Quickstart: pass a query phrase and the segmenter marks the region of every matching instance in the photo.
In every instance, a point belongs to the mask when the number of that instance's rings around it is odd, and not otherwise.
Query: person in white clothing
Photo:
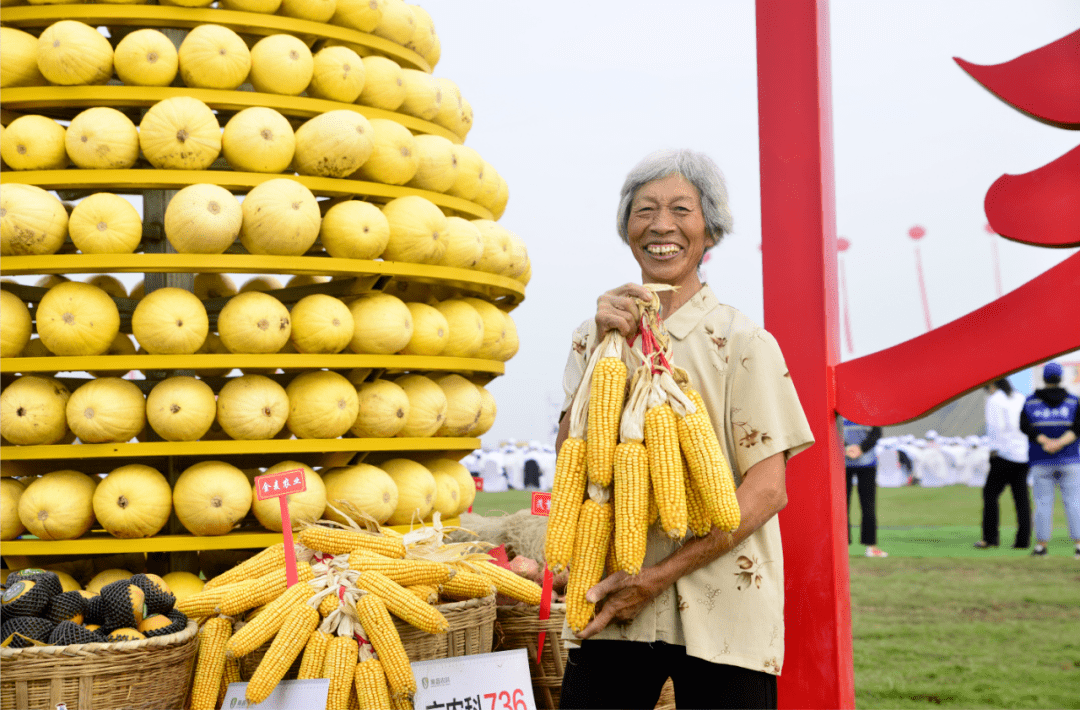
[[[990,470],[983,489],[982,539],[974,545],[978,550],[999,546],[999,499],[1005,487],[1010,486],[1016,510],[1017,530],[1013,548],[1024,549],[1030,545],[1031,527],[1031,508],[1027,484],[1028,466],[1028,438],[1020,429],[1020,417],[1025,401],[1025,396],[1014,390],[1007,379],[1001,378],[987,385],[989,396],[985,405],[987,435],[990,451]]]

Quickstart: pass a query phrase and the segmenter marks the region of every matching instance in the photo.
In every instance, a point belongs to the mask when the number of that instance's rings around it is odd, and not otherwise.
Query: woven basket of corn
[[[550,618],[539,620],[539,607],[527,605],[501,605],[497,607],[494,650],[499,651],[518,649],[527,649],[534,696],[537,707],[546,710],[553,710],[559,707],[560,690],[567,659],[567,650],[561,636],[567,607],[562,603],[551,603]],[[537,663],[538,634],[542,631],[547,632],[543,649],[543,655]]]
[[[196,653],[198,625],[190,620],[185,629],[177,633],[135,641],[0,649],[0,707],[4,710],[52,710],[63,702],[69,710],[96,710],[116,708],[156,710],[182,707],[189,688]]]

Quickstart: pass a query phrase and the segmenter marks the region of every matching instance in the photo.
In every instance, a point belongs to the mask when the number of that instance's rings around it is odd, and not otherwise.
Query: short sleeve
[[[786,460],[809,447],[814,440],[782,353],[774,337],[763,329],[757,328],[750,336],[735,365],[731,389],[731,421],[739,470],[746,472],[755,464],[777,453],[784,452]]]
[[[590,333],[591,321],[585,321],[573,333],[571,346],[563,376],[564,400],[560,412],[568,411],[574,395],[583,378],[587,363],[587,350]]]

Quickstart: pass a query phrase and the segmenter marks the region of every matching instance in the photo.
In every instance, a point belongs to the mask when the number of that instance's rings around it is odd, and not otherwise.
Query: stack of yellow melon
[[[144,219],[162,222],[164,239],[179,254],[213,255],[213,272],[195,273],[194,289],[126,287],[108,272],[78,281],[52,275],[38,283],[48,291],[4,290],[0,296],[0,357],[35,357],[0,394],[4,446],[53,446],[54,471],[34,479],[3,479],[4,540],[28,531],[43,539],[71,539],[97,523],[117,537],[152,537],[164,528],[172,512],[193,535],[223,534],[253,515],[267,529],[281,529],[277,503],[252,501],[251,470],[241,471],[229,455],[199,457],[200,440],[357,439],[356,451],[370,449],[368,440],[398,438],[382,461],[322,469],[289,459],[278,464],[308,468],[308,494],[289,496],[294,521],[359,512],[392,524],[457,514],[467,508],[475,491],[456,440],[443,449],[409,442],[416,439],[478,437],[493,425],[496,403],[484,385],[496,366],[353,367],[348,354],[509,361],[519,346],[510,310],[532,275],[524,241],[498,223],[509,197],[507,182],[484,157],[463,143],[472,125],[472,107],[452,80],[430,74],[442,51],[429,14],[400,0],[227,0],[217,3],[184,0],[164,15],[151,6],[131,5],[131,17],[104,34],[76,4],[67,19],[43,26],[30,7],[0,9],[0,80],[7,123],[0,135],[0,251],[13,273],[80,273],[82,255],[95,255],[100,271],[144,249]],[[120,445],[158,440],[190,443],[173,482],[142,463],[96,470],[93,458],[75,464],[70,443]],[[159,356],[278,353],[343,357],[341,366],[287,369],[241,366],[240,373],[214,365],[162,376]],[[126,368],[60,378],[37,358],[57,355],[75,373],[71,358],[146,353],[145,382]],[[73,87],[69,103],[54,109],[36,109],[35,86]],[[138,191],[176,188],[161,214],[140,216]],[[358,278],[346,288],[329,279],[383,271],[382,261],[411,265],[379,280]],[[154,23],[179,13],[187,30],[177,45]],[[51,187],[77,185],[85,174],[89,195],[66,205]],[[237,287],[223,268],[248,273],[253,256],[267,273]],[[256,16],[260,13],[295,17],[288,34]],[[134,193],[96,178],[122,169]],[[293,274],[298,257],[305,258],[303,274]]]

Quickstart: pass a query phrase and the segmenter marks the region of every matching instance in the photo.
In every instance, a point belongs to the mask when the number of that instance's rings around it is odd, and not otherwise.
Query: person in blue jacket
[[[853,486],[857,483],[861,514],[860,535],[860,543],[866,546],[865,556],[883,558],[889,554],[877,547],[876,492],[877,457],[874,449],[882,433],[881,427],[860,425],[844,418],[843,424],[849,519],[849,545],[851,541],[850,508],[850,501]]]
[[[1043,369],[1043,379],[1046,387],[1035,391],[1025,402],[1021,415],[1020,429],[1029,438],[1029,463],[1032,476],[1035,505],[1034,523],[1037,543],[1031,554],[1036,557],[1048,554],[1047,546],[1052,532],[1052,516],[1055,484],[1060,488],[1070,534],[1076,545],[1074,558],[1080,561],[1080,400],[1060,386],[1063,371],[1061,365],[1051,361]]]

